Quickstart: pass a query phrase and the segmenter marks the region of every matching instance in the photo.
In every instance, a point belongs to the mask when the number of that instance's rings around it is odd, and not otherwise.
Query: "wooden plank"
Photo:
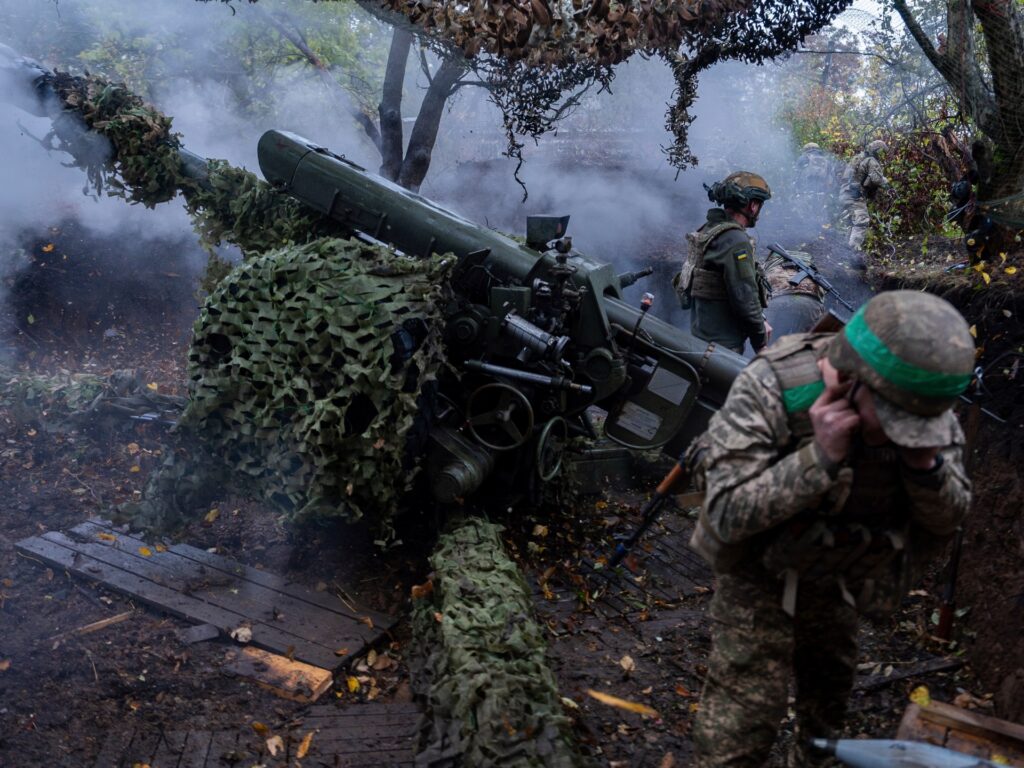
[[[994,754],[999,754],[1006,758],[1011,765],[1024,765],[1024,744],[1016,739],[986,728],[975,732],[980,722],[988,724],[992,721],[1017,728],[1021,726],[985,716],[940,702],[932,702],[926,709],[911,703],[904,714],[896,734],[897,738],[930,743],[970,755],[990,760]],[[934,711],[936,703],[946,713],[939,717]],[[961,725],[966,725],[973,730],[962,730]],[[959,710],[954,713],[947,710]]]
[[[152,764],[152,758],[157,749],[162,738],[160,732],[149,732],[137,731],[129,748],[125,753],[123,764],[128,768],[133,768],[135,764]]]
[[[905,711],[896,734],[897,739],[912,741],[919,741],[945,747],[948,729],[944,726],[920,719],[920,709],[917,704],[911,703]]]
[[[335,596],[317,592],[302,585],[291,582],[278,575],[246,566],[231,559],[184,544],[174,544],[164,552],[153,552],[153,558],[162,558],[176,555],[207,567],[232,578],[241,578],[287,596],[361,622],[365,618],[369,618],[375,627],[390,628],[398,621],[396,617],[373,611],[352,602],[351,608]],[[131,534],[122,533],[112,528],[108,521],[94,519],[85,524],[131,541],[137,546],[148,546],[143,540]]]
[[[329,689],[333,680],[332,674],[329,670],[296,661],[252,647],[243,648],[237,658],[225,665],[227,671],[254,681],[262,687],[282,697],[302,702],[313,702]]]
[[[350,706],[343,709],[333,705],[318,705],[310,708],[303,718],[303,723],[316,722],[324,720],[343,722],[367,719],[388,722],[401,722],[408,718],[417,718],[422,712],[416,703],[408,702],[382,704],[370,703]]]
[[[216,627],[210,624],[200,624],[185,628],[176,630],[176,635],[179,641],[186,645],[190,645],[214,639],[220,636],[220,630]]]
[[[113,589],[133,596],[146,603],[180,618],[212,624],[227,633],[250,619],[244,616],[191,597],[141,577],[131,572],[86,556],[73,549],[39,537],[32,537],[16,543],[16,549],[34,555],[53,565],[90,580],[102,582]],[[270,650],[284,650],[291,646],[295,646],[295,656],[309,663],[328,668],[336,667],[341,660],[334,653],[286,634],[275,627],[256,622],[252,626],[252,645]]]
[[[134,729],[127,728],[109,732],[94,763],[92,768],[122,768],[123,758],[135,735]]]
[[[150,768],[178,768],[185,746],[187,732],[163,732],[162,738],[153,755],[150,762]]]
[[[72,528],[68,538],[81,537],[90,554],[97,556],[95,546],[116,549],[136,558],[139,573],[198,598],[267,622],[277,621],[279,628],[315,643],[325,645],[324,638],[330,638],[331,651],[347,646],[353,655],[380,636],[380,630],[371,629],[368,625],[343,613],[320,608],[249,580],[243,575],[233,575],[204,565],[170,551],[158,552],[147,546],[148,555],[141,555],[138,548],[146,546],[142,541],[89,522]],[[117,537],[112,541],[99,538],[100,534]]]
[[[244,744],[239,749],[239,732],[233,731],[216,731],[212,735],[205,765],[209,768],[223,768],[227,766],[235,766],[242,762],[238,759],[240,751],[246,751]]]
[[[189,731],[186,737],[182,754],[177,768],[205,768],[213,735],[210,731]]]
[[[1024,748],[1024,725],[1014,723],[983,715],[942,702],[934,701],[920,708],[920,717],[955,730],[988,738],[998,737]]]
[[[280,622],[260,611],[260,607],[244,600],[234,601],[234,595],[228,596],[215,593],[188,594],[188,596],[217,608],[223,609],[245,618],[226,629],[227,634],[241,623],[251,624],[255,638],[256,631],[260,630],[261,636],[269,645],[270,650],[291,654],[311,663],[332,668],[340,665],[343,660],[334,653],[334,648],[327,648],[318,642],[295,634],[287,623]],[[176,587],[179,583],[165,568],[150,562],[148,557],[136,556],[120,548],[98,543],[77,541],[58,532],[49,532],[41,536],[43,540],[60,545],[92,558],[93,562],[101,562],[142,578],[163,588],[182,594]],[[351,648],[361,639],[345,637],[352,644],[348,647],[351,654],[357,653]]]

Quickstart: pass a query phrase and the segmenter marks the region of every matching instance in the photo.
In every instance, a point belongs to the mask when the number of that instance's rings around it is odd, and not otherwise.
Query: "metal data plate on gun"
[[[605,436],[619,444],[631,448],[642,450],[658,448],[669,442],[681,429],[696,400],[700,387],[699,377],[696,370],[689,364],[677,358],[662,354],[657,359],[656,367],[643,389],[630,395],[610,412],[604,426]]]

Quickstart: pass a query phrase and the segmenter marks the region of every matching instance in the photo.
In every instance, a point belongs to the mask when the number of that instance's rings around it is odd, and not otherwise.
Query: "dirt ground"
[[[158,425],[127,422],[106,434],[48,432],[43,423],[24,423],[0,412],[0,731],[0,766],[91,766],[108,735],[130,728],[238,727],[257,721],[279,728],[300,720],[305,708],[224,673],[223,666],[236,649],[222,641],[183,646],[174,632],[188,625],[15,553],[15,541],[48,530],[65,530],[139,493],[165,447],[166,436]],[[584,563],[610,550],[615,533],[631,530],[644,497],[643,490],[621,488],[542,518],[522,511],[508,520],[508,543],[534,588],[539,618],[550,631],[549,657],[584,752],[608,766],[686,766],[691,752],[689,732],[697,706],[709,641],[705,611],[714,583],[684,544],[691,521],[681,509],[667,514],[633,559],[634,579],[601,587],[584,578]],[[961,603],[966,611],[951,645],[932,637],[940,574],[914,592],[895,616],[862,628],[861,672],[851,706],[849,735],[892,736],[913,687],[927,684],[934,698],[968,705],[1020,718],[1022,697],[1012,680],[1024,681],[1020,643],[1024,565],[1019,504],[1019,449],[1001,428],[985,427],[977,483],[979,497],[965,543]],[[136,368],[162,392],[181,392],[189,327],[194,317],[191,276],[157,279],[97,267],[110,261],[86,235],[70,227],[36,237],[29,245],[33,262],[5,287],[22,280],[39,288],[30,295],[21,284],[4,340],[19,370],[45,372]],[[216,519],[191,524],[181,539],[320,590],[344,589],[372,609],[407,615],[410,586],[426,580],[427,538],[381,554],[359,528],[284,529],[267,507],[252,499],[219,499]],[[376,701],[410,701],[412,696],[405,660],[411,638],[404,619],[376,650],[395,662],[379,671],[359,661],[350,673],[362,680],[356,692],[337,684],[325,699],[344,709]],[[656,719],[601,705],[585,693],[592,688],[655,708]],[[938,656],[964,660],[956,671],[916,675],[919,663]],[[73,635],[70,630],[132,609],[131,619],[91,634]],[[76,296],[108,297],[72,316],[53,297]],[[163,270],[181,276],[169,252]],[[639,487],[650,487],[655,467]]]

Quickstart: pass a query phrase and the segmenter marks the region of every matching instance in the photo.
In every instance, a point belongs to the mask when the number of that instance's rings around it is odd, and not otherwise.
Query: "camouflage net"
[[[432,600],[419,600],[412,617],[420,655],[414,674],[415,685],[427,701],[432,731],[422,734],[418,760],[430,764],[454,764],[478,766],[576,766],[584,762],[571,745],[568,719],[564,713],[553,674],[545,662],[545,643],[541,628],[534,619],[529,591],[517,566],[506,554],[500,538],[501,526],[471,517],[440,538],[430,562],[434,571]]]
[[[173,198],[179,191],[183,194],[203,244],[209,249],[225,241],[233,243],[247,256],[325,236],[348,236],[346,229],[316,214],[291,197],[278,192],[255,175],[219,160],[208,161],[202,178],[191,177],[183,170],[179,136],[171,132],[171,120],[123,86],[93,75],[81,77],[57,71],[46,79],[64,108],[63,120],[55,120],[54,136],[59,148],[71,154],[85,169],[98,192],[106,184],[110,194],[150,207]],[[80,116],[84,126],[110,142],[99,151],[94,137],[69,121],[71,114]]]
[[[169,414],[180,410],[185,402],[183,398],[149,392],[133,370],[120,370],[107,375],[61,373],[53,375],[34,374],[15,370],[0,366],[0,410],[19,424],[37,423],[44,431],[59,431],[104,421],[127,422],[128,415],[149,412]]]
[[[437,257],[427,260],[400,258],[389,250],[352,241],[324,239],[306,245],[286,248],[244,263],[227,276],[208,299],[196,323],[189,358],[191,399],[181,420],[182,427],[194,433],[206,451],[226,463],[232,472],[293,520],[315,517],[341,517],[351,522],[368,515],[384,538],[391,536],[391,523],[400,495],[408,489],[416,468],[407,457],[406,442],[419,408],[419,398],[443,361],[440,317],[443,274],[449,262]]]

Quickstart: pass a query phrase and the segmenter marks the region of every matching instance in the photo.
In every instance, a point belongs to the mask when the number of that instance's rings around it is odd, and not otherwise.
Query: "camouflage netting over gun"
[[[197,167],[184,165],[179,136],[171,132],[171,120],[123,86],[93,75],[83,77],[57,72],[44,76],[63,109],[54,119],[54,130],[48,140],[73,156],[84,167],[97,191],[107,186],[111,194],[151,207],[182,193],[204,244],[209,248],[227,240],[236,245],[248,256],[295,243],[304,243],[323,236],[343,236],[349,234],[334,223],[317,215],[289,196],[279,193],[253,174],[216,159]],[[106,138],[110,145],[97,143],[97,135]],[[75,116],[93,133],[83,131]]]
[[[568,720],[562,706],[553,674],[545,662],[545,641],[540,627],[535,620],[529,591],[515,563],[508,557],[500,538],[501,527],[478,518],[464,520],[441,538],[430,560],[434,573],[432,599],[418,600],[413,619],[419,657],[413,671],[416,690],[426,699],[432,730],[421,735],[418,764],[489,766],[575,766],[585,764],[572,747]]]
[[[224,462],[241,484],[274,503],[290,520],[337,516],[353,522],[366,515],[383,538],[388,538],[400,495],[408,488],[416,469],[412,459],[418,452],[410,442],[420,401],[443,361],[440,314],[446,261],[439,257],[421,261],[398,256],[392,251],[354,241],[323,239],[307,245],[289,247],[246,262],[229,274],[208,299],[197,321],[189,361],[191,397],[180,426],[195,435],[206,452]]]

